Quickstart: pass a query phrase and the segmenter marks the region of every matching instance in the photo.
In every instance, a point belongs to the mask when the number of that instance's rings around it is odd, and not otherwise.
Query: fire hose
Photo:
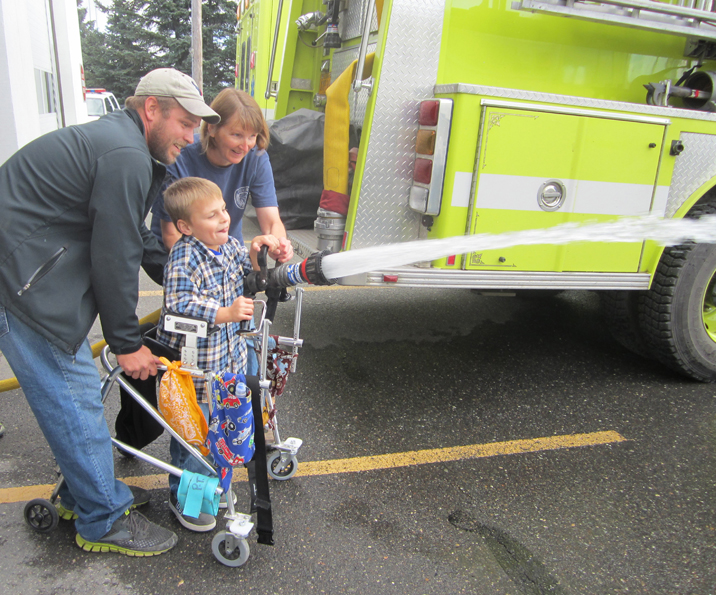
[[[314,253],[299,264],[281,264],[272,269],[267,269],[267,247],[263,246],[258,255],[259,271],[254,271],[248,274],[245,279],[245,295],[254,295],[259,292],[265,292],[270,300],[273,296],[273,310],[275,311],[277,301],[282,301],[281,293],[285,288],[301,283],[307,283],[315,285],[332,285],[334,281],[326,279],[322,271],[321,264],[323,257],[331,251]],[[19,382],[13,377],[0,381],[0,393],[20,388]],[[158,323],[161,311],[157,310],[138,321],[140,325],[147,323]],[[92,353],[94,358],[98,357],[107,342],[103,340],[92,345]]]

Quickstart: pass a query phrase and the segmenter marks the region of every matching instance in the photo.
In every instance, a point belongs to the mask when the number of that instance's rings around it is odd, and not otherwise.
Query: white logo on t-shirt
[[[242,187],[236,190],[234,196],[234,201],[237,207],[242,210],[245,209],[248,200],[249,192],[249,186],[245,187]]]

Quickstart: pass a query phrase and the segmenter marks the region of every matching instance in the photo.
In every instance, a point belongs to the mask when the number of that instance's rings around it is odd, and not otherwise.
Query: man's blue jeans
[[[65,479],[60,495],[64,507],[78,514],[75,526],[82,537],[89,541],[97,541],[109,531],[114,521],[128,509],[133,501],[131,492],[126,485],[114,478],[113,450],[101,400],[99,375],[87,339],[75,356],[68,354],[37,333],[0,306],[0,349],[14,372]]]

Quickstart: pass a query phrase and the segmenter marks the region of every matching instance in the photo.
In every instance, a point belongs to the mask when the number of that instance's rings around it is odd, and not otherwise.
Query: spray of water
[[[694,219],[664,219],[653,216],[620,219],[614,222],[584,225],[569,223],[547,228],[497,234],[479,234],[468,236],[459,236],[436,240],[426,240],[384,245],[327,255],[322,262],[323,275],[330,279],[368,272],[381,268],[393,267],[478,251],[504,248],[523,245],[552,244],[556,245],[579,242],[638,242],[650,240],[665,246],[680,244],[689,241],[700,243],[716,243],[716,214]]]

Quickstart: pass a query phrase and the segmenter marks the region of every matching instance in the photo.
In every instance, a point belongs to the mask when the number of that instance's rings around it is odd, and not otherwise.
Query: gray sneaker
[[[226,493],[222,493],[220,497],[220,501],[219,506],[220,509],[225,509],[228,507]],[[235,506],[237,503],[237,498],[236,494],[234,494],[232,489],[231,495],[232,493],[232,501]]]
[[[174,494],[170,493],[169,506],[174,513],[180,523],[186,528],[192,531],[199,532],[207,532],[213,530],[216,525],[216,521],[215,517],[206,513],[200,512],[198,518],[183,514],[181,506]]]
[[[177,542],[176,534],[153,523],[136,510],[128,510],[118,519],[114,522],[110,531],[103,537],[95,542],[86,541],[79,533],[75,536],[77,545],[85,551],[101,553],[114,552],[136,557],[157,555],[172,549]]]
[[[134,501],[130,508],[133,509],[146,504],[150,502],[151,496],[148,490],[135,486],[129,485],[128,486],[133,495]],[[78,518],[78,516],[74,511],[63,506],[61,499],[57,501],[56,506],[60,519],[67,520],[74,520]]]

